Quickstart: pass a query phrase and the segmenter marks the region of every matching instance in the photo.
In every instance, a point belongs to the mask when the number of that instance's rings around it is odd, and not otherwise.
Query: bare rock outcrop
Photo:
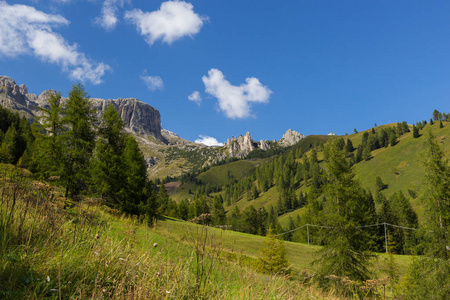
[[[293,129],[288,129],[281,139],[278,142],[281,146],[286,147],[292,146],[293,145],[297,143],[304,138],[305,138],[305,135],[302,134],[292,130]]]
[[[249,132],[247,132],[244,137],[241,135],[237,138],[233,136],[231,139],[228,139],[224,146],[231,157],[235,157],[242,158],[252,151],[257,148],[257,143],[253,142],[253,140],[252,140]]]
[[[261,150],[266,151],[270,149],[270,145],[269,142],[262,140],[260,140],[259,147]]]
[[[161,119],[159,111],[151,106],[135,98],[123,98],[105,100],[97,98],[91,98],[90,100],[97,112],[98,120],[109,103],[113,104],[116,108],[124,121],[125,129],[135,134],[150,135],[154,136],[156,139],[165,143],[166,141],[161,133]],[[29,94],[27,87],[23,84],[19,86],[10,77],[4,76],[0,76],[0,104],[25,116],[31,121],[40,113],[37,107],[49,108],[49,97],[57,93],[53,90],[45,90],[38,97],[34,94]],[[62,102],[65,103],[68,99],[62,97]]]

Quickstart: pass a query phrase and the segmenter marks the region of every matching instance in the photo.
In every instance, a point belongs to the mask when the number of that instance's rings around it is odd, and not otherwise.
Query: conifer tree
[[[261,271],[266,273],[273,274],[289,274],[289,262],[286,257],[286,251],[284,245],[282,241],[276,239],[271,228],[269,228],[267,232],[266,238],[263,245],[260,250],[261,251],[258,258],[259,262],[259,267]]]
[[[426,191],[423,197],[427,210],[427,215],[429,218],[427,221],[427,226],[430,232],[428,232],[430,240],[428,250],[430,256],[450,260],[450,254],[447,248],[450,244],[448,233],[450,230],[450,169],[448,159],[444,159],[444,153],[432,132],[428,129],[425,142],[424,164],[426,169],[425,184]]]
[[[414,138],[418,138],[420,136],[419,134],[419,130],[414,124],[413,126],[413,136]]]
[[[112,104],[109,104],[103,113],[101,123],[98,130],[99,138],[97,141],[94,162],[92,168],[92,180],[95,190],[100,193],[101,197],[105,199],[113,206],[117,206],[124,201],[123,197],[127,197],[126,192],[126,167],[124,157],[124,151],[126,134],[123,131],[123,121],[117,111]]]
[[[213,218],[213,224],[216,225],[224,225],[226,221],[226,214],[225,210],[223,206],[223,200],[221,196],[214,196],[212,212]]]
[[[408,297],[412,299],[450,299],[450,278],[448,275],[450,272],[449,234],[450,230],[450,167],[447,159],[444,159],[444,154],[430,128],[425,136],[425,143],[424,162],[426,173],[424,184],[424,191],[422,199],[425,204],[427,217],[422,232],[425,242],[425,256],[413,261],[409,274],[409,279],[405,290]]]
[[[125,175],[126,177],[126,194],[127,196],[121,204],[121,209],[128,213],[137,215],[142,210],[147,217],[149,222],[155,217],[157,208],[156,207],[156,196],[152,193],[151,183],[147,178],[147,169],[143,155],[136,141],[132,136],[128,136],[125,141],[124,156],[124,160],[126,171]]]
[[[90,159],[94,148],[96,134],[94,129],[95,113],[91,103],[87,98],[87,94],[81,84],[73,85],[73,89],[69,92],[69,96],[63,120],[67,125],[68,129],[65,133],[63,139],[64,142],[63,147],[63,170],[61,175],[66,183],[66,197],[71,196],[76,196],[86,185],[88,180]]]
[[[318,281],[327,282],[327,276],[332,275],[343,277],[347,277],[353,280],[363,281],[369,278],[370,273],[368,268],[369,260],[372,256],[367,250],[371,239],[367,232],[354,227],[356,226],[369,224],[374,216],[371,216],[375,210],[373,201],[367,201],[367,196],[357,181],[354,180],[354,175],[345,157],[345,153],[339,150],[335,140],[329,142],[325,150],[327,153],[327,173],[328,181],[325,187],[325,198],[322,220],[328,220],[324,225],[332,227],[328,229],[324,240],[325,244],[324,248],[319,252],[320,257],[313,263],[318,264]]]
[[[62,119],[62,115],[63,109],[60,101],[61,97],[60,93],[55,94],[51,94],[48,100],[49,104],[49,109],[39,107],[41,114],[33,125],[35,129],[35,133],[36,139],[32,156],[33,171],[46,178],[51,175],[61,175],[63,164],[62,136],[66,129]]]
[[[346,146],[346,151],[349,153],[353,152],[354,148],[352,141],[349,139],[347,139],[347,142],[345,148]]]

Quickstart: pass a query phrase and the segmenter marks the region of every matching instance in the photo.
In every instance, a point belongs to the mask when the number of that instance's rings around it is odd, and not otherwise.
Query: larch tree
[[[95,112],[90,101],[88,100],[88,96],[81,84],[73,85],[72,91],[70,91],[63,121],[67,124],[68,128],[63,137],[63,161],[63,171],[61,176],[66,183],[66,197],[72,197],[78,195],[81,190],[86,186],[88,181],[90,164],[93,150],[94,150],[96,133],[94,129],[95,116]]]
[[[271,274],[290,274],[289,266],[289,262],[286,256],[286,251],[283,242],[277,239],[276,238],[271,228],[269,228],[267,232],[266,238],[263,245],[260,250],[261,251],[258,258],[260,271]]]
[[[373,201],[368,196],[355,179],[349,163],[345,157],[345,151],[340,150],[336,140],[331,140],[325,149],[326,153],[327,182],[324,188],[324,194],[325,198],[321,215],[322,224],[328,227],[324,238],[325,246],[318,252],[319,258],[312,263],[317,265],[317,280],[323,283],[328,282],[331,275],[356,281],[363,281],[368,279],[371,274],[368,268],[369,261],[373,256],[370,251],[371,236],[368,232],[356,227],[370,224],[374,217],[375,210]],[[342,285],[336,289],[342,292],[346,286]]]
[[[410,269],[406,292],[407,296],[412,299],[450,299],[450,278],[448,275],[450,272],[450,242],[449,238],[450,226],[450,170],[448,159],[445,159],[444,153],[432,132],[429,128],[425,136],[424,149],[424,162],[426,175],[424,181],[424,187],[422,199],[425,205],[427,218],[422,229],[424,252],[425,255],[414,261]]]
[[[33,153],[33,162],[35,171],[42,176],[46,178],[51,175],[61,175],[63,161],[62,136],[65,132],[66,128],[62,119],[63,108],[61,102],[61,96],[59,92],[55,94],[51,94],[48,100],[49,108],[38,107],[41,113],[36,122],[34,123],[36,140]]]
[[[126,189],[126,166],[123,159],[126,135],[123,131],[123,121],[115,107],[110,103],[103,113],[101,122],[98,129],[99,137],[96,144],[94,159],[92,166],[92,179],[93,189],[112,206],[117,206],[124,201]]]

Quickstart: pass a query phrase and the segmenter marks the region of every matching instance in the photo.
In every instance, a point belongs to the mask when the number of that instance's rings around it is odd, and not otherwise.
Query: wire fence
[[[385,248],[387,254],[388,252],[388,241],[387,230],[387,226],[391,226],[391,227],[414,231],[419,229],[415,228],[412,228],[383,222],[384,223],[370,224],[371,225],[356,226],[353,228],[366,228],[371,227],[384,226]],[[306,227],[307,241],[308,245],[310,244],[310,240],[309,227],[313,227],[331,229],[336,228],[337,227],[319,225],[311,224],[305,224],[301,226],[285,232],[275,235],[276,236],[281,236],[290,233],[294,232],[305,227]]]

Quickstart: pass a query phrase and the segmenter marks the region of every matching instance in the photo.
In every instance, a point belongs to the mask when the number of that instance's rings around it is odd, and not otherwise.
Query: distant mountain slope
[[[178,152],[196,152],[201,153],[207,147],[203,145],[193,143],[183,139],[167,130],[162,129],[161,124],[161,117],[159,111],[155,108],[135,98],[102,99],[98,98],[89,98],[97,111],[98,120],[106,107],[110,103],[116,107],[125,125],[125,130],[129,132],[135,136],[144,154],[151,178],[156,178],[170,176],[177,176],[188,170],[192,169],[194,164],[189,160],[182,157],[175,159],[173,153],[180,149],[182,149]],[[38,107],[49,108],[48,100],[50,96],[57,92],[53,90],[45,90],[39,96],[28,92],[28,88],[24,84],[18,85],[12,78],[5,76],[0,76],[0,105],[9,109],[17,112],[26,118],[31,122],[40,114]],[[209,157],[205,155],[198,163],[201,166]],[[62,98],[63,103],[68,99]]]

